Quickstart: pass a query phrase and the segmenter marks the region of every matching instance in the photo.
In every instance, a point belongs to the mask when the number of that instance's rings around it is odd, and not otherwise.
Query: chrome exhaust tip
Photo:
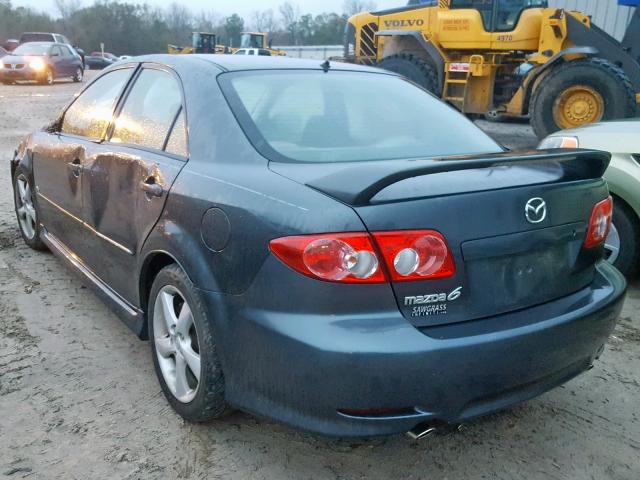
[[[420,424],[415,427],[411,430],[407,432],[407,436],[412,439],[417,441],[422,439],[435,433],[438,431],[437,427],[432,424]]]

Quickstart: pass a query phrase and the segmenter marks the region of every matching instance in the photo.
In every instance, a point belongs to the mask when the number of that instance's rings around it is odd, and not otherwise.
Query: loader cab
[[[531,9],[548,8],[548,0],[450,0],[449,9],[453,10],[460,9],[470,9],[478,11],[482,18],[484,29],[487,32],[509,32],[515,30],[522,14],[526,10]]]
[[[253,49],[251,48],[262,49],[267,48],[266,42],[266,38],[265,34],[259,33],[253,33],[247,32],[242,34],[241,39],[241,43],[240,47],[244,49]]]
[[[192,46],[195,53],[202,54],[211,54],[216,53],[216,49],[217,39],[215,34],[209,33],[197,32],[192,33]]]

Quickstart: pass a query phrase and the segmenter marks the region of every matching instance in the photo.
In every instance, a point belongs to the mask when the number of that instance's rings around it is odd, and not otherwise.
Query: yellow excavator
[[[248,32],[243,32],[241,36],[241,40],[240,49],[261,49],[268,50],[272,56],[286,56],[286,52],[272,48],[271,42],[268,41],[266,33]]]
[[[590,17],[581,13],[548,7],[548,0],[412,0],[408,6],[379,12],[365,12],[348,19],[345,38],[345,61],[373,65],[401,74],[447,101],[465,113],[493,116],[529,116],[536,135],[543,137],[555,131],[607,119],[631,117],[636,115],[640,101],[640,6],[636,11],[623,41],[619,42],[592,23]],[[620,0],[622,4],[639,3],[635,0]]]
[[[217,44],[217,37],[215,33],[197,32],[192,32],[192,45],[187,47],[180,47],[169,43],[168,48],[168,54],[220,54],[231,53],[229,48],[223,45]]]

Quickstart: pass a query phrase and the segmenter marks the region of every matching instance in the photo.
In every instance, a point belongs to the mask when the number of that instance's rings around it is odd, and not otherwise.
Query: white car
[[[638,271],[640,266],[640,118],[586,125],[575,129],[556,132],[542,141],[539,148],[581,148],[602,150],[612,152],[612,160],[605,174],[614,201],[613,224],[606,242],[609,259],[623,274],[632,275]]]
[[[243,48],[238,50],[233,54],[238,55],[246,55],[267,56],[271,56],[271,54],[268,49],[254,48]]]

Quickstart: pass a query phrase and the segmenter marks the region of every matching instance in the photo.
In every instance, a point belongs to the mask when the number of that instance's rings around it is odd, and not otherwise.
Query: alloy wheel
[[[77,82],[82,82],[83,78],[83,72],[81,68],[78,68],[76,72],[76,77],[75,77]]]
[[[35,237],[37,225],[36,212],[33,201],[32,191],[28,180],[24,174],[20,174],[16,179],[17,193],[17,211],[20,227],[24,235],[30,240]]]
[[[605,241],[605,249],[608,261],[613,264],[615,263],[619,256],[621,244],[619,233],[617,229],[613,223],[609,233]]]
[[[175,398],[182,403],[190,403],[195,397],[198,390],[201,372],[201,363],[199,342],[192,311],[183,294],[175,286],[167,285],[161,289],[155,299],[154,308],[153,324],[155,349],[158,361],[165,383]]]

